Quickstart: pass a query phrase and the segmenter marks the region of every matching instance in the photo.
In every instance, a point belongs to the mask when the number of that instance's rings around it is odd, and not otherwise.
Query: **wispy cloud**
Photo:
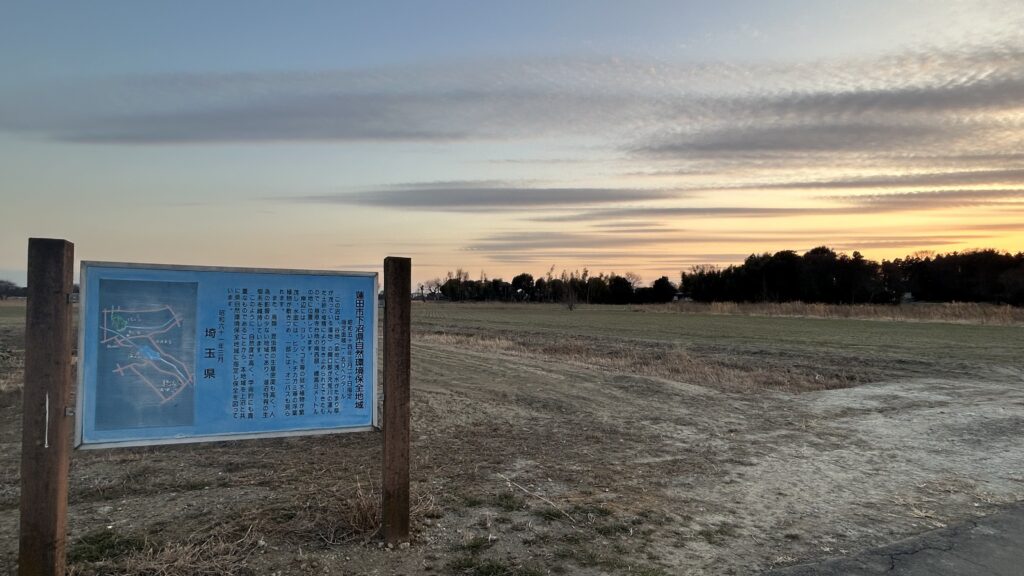
[[[1011,231],[1024,232],[1024,221],[1017,222],[975,223],[968,223],[961,226],[961,229],[967,230],[998,232],[1004,232]]]
[[[830,242],[829,238],[870,245],[881,243],[906,241],[928,244],[987,238],[986,234],[946,234],[939,236],[932,234],[888,234],[871,236],[791,232],[786,234],[734,233],[717,234],[700,232],[665,234],[657,236],[643,235],[607,235],[588,233],[549,232],[505,233],[486,236],[468,246],[467,250],[493,253],[546,251],[555,250],[589,250],[597,248],[610,248],[629,249],[654,246],[681,246],[699,244],[728,244],[749,245],[766,243],[783,244],[796,244]]]
[[[539,251],[524,253],[497,253],[489,256],[490,260],[502,263],[547,267],[553,265],[578,270],[589,267],[605,271],[625,271],[637,269],[665,271],[684,268],[695,264],[714,263],[725,263],[741,261],[749,255],[748,253],[682,253],[670,256],[648,256],[643,259],[651,263],[651,267],[637,266],[635,253],[627,251],[583,251],[558,250],[554,251]]]
[[[865,87],[849,90],[840,89],[803,93],[799,92],[750,100],[746,104],[750,109],[776,116],[808,116],[829,117],[893,112],[902,114],[918,112],[930,113],[939,110],[946,112],[960,112],[993,110],[997,111],[1017,107],[1024,96],[1024,79],[1011,71],[987,69],[982,61],[982,71],[964,69],[959,77],[947,78],[941,83],[898,85],[876,88]]]
[[[960,244],[966,241],[975,241],[988,237],[975,235],[951,235],[947,236],[912,237],[881,239],[845,239],[828,243],[833,249],[842,250],[859,250],[883,248],[912,248],[946,246]]]
[[[1012,45],[997,45],[988,49],[950,50],[867,59],[787,64],[671,63],[657,60],[579,58],[505,59],[444,65],[294,73],[290,72],[177,74],[105,78],[5,95],[0,102],[0,129],[38,133],[59,140],[102,143],[183,143],[307,141],[454,141],[588,136],[607,139],[609,146],[660,157],[676,154],[708,155],[781,151],[864,151],[955,142],[963,153],[996,153],[1008,141],[1020,141],[1013,133],[1018,121],[1004,114],[1024,101],[1024,53]],[[986,140],[966,138],[982,133],[993,136]]]
[[[705,233],[696,231],[665,234],[655,237],[644,235],[607,235],[591,233],[537,232],[527,234],[505,233],[486,236],[469,245],[466,250],[487,255],[489,260],[508,263],[550,262],[593,263],[607,268],[617,262],[628,262],[640,249],[645,252],[644,260],[657,265],[733,261],[744,259],[750,252],[711,253],[700,251],[700,247],[710,245],[734,247],[740,249],[771,245],[770,251],[788,248],[802,251],[824,244],[840,250],[861,250],[877,248],[934,247],[955,245],[970,242],[984,241],[991,236],[983,233],[905,233],[893,232],[876,234],[800,232],[766,234],[752,233]]]
[[[901,193],[831,196],[825,197],[831,200],[852,204],[865,208],[867,212],[887,210],[929,209],[988,205],[1007,206],[1006,200],[1024,199],[1024,189],[989,189],[973,190],[956,189],[948,190],[908,192]],[[1019,203],[1020,207],[1024,208],[1024,203]],[[1017,203],[1010,203],[1011,206]]]
[[[567,207],[674,198],[679,198],[681,194],[672,190],[640,189],[552,187],[518,185],[514,183],[497,181],[455,181],[443,182],[414,183],[395,187],[301,197],[301,201],[348,205],[356,205],[408,209],[444,211],[473,211],[499,208],[510,209],[522,209],[542,207]]]
[[[676,232],[678,230],[673,228],[660,226],[650,226],[642,225],[631,227],[608,227],[602,223],[595,227],[607,234],[648,234],[650,235]]]
[[[686,217],[775,218],[801,216],[821,216],[887,213],[943,209],[969,206],[1024,209],[1024,202],[1015,201],[1024,198],[1024,189],[956,189],[952,190],[918,191],[901,193],[824,196],[820,199],[831,201],[831,205],[804,207],[743,206],[649,206],[608,208],[538,216],[532,220],[543,222],[644,221],[650,219],[668,219]]]
[[[952,171],[903,174],[883,174],[861,177],[839,178],[823,180],[798,181],[759,185],[758,188],[799,189],[854,189],[893,188],[931,186],[998,185],[1024,185],[1024,168],[1008,168],[1007,169],[987,170]]]
[[[659,206],[655,207],[630,207],[594,210],[579,212],[548,215],[534,217],[532,220],[540,222],[571,222],[637,220],[643,221],[651,218],[672,219],[683,217],[721,217],[754,218],[781,217],[809,215],[848,214],[862,211],[857,207],[837,207],[803,208],[724,206]]]
[[[672,158],[692,154],[699,155],[795,152],[858,151],[869,149],[895,149],[926,144],[930,147],[932,140],[959,137],[963,129],[934,126],[888,124],[871,122],[837,122],[832,120],[818,124],[734,126],[692,133],[656,137],[635,151],[643,155]]]
[[[443,142],[467,139],[471,135],[456,125],[429,121],[426,117],[418,115],[400,97],[384,94],[367,95],[340,95],[333,97],[295,97],[216,108],[188,110],[164,113],[146,113],[113,118],[106,122],[97,122],[87,119],[76,126],[56,127],[54,137],[72,142],[102,144],[158,144],[303,141],[434,141]]]
[[[572,158],[506,158],[504,159],[490,159],[483,161],[489,164],[502,165],[574,165],[594,162],[594,159]]]
[[[816,75],[798,65],[788,72],[794,83],[784,90],[752,90],[739,93],[677,99],[661,130],[640,136],[633,150],[638,156],[665,159],[789,153],[854,153],[878,155],[912,151],[917,154],[956,151],[962,153],[994,155],[1007,149],[1007,144],[1020,142],[1018,109],[1024,98],[1024,75],[1020,70],[1024,55],[1013,50],[964,54],[938,54],[933,60],[879,59],[877,71],[859,80],[840,74],[835,82],[814,82],[834,76],[836,63],[824,64]]]
[[[638,237],[606,236],[598,234],[586,234],[562,232],[532,232],[528,233],[508,233],[487,236],[468,246],[467,250],[491,253],[506,252],[521,252],[556,249],[560,250],[604,248],[622,248],[661,244],[666,242],[667,238]]]
[[[628,95],[611,89],[584,95],[573,82],[549,82],[562,66],[523,71],[520,63],[489,64],[476,67],[436,67],[378,69],[362,71],[326,71],[313,74],[277,73],[164,75],[110,78],[68,87],[49,87],[0,102],[0,129],[39,133],[54,139],[74,142],[138,144],[309,141],[427,141],[446,142],[463,140],[527,138],[543,134],[579,134],[595,129],[594,118],[605,117],[614,125],[622,120],[616,111],[631,107]]]

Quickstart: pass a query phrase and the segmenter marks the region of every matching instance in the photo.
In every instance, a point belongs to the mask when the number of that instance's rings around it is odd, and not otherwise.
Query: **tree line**
[[[28,288],[19,285],[9,280],[0,280],[0,300],[5,300],[9,298],[27,298],[28,294]],[[79,288],[78,284],[73,284],[73,293],[79,293]]]
[[[444,299],[453,301],[560,302],[572,306],[578,303],[605,304],[638,304],[668,302],[680,297],[696,301],[771,302],[801,301],[811,303],[849,304],[868,303],[899,303],[907,299],[931,302],[983,302],[1024,305],[1024,252],[1013,254],[988,249],[940,254],[921,253],[893,260],[873,261],[856,251],[849,255],[821,246],[801,254],[792,250],[750,255],[742,264],[723,267],[700,265],[681,273],[678,285],[665,276],[644,287],[636,274],[591,274],[586,268],[582,272],[564,270],[556,276],[553,266],[545,275],[519,274],[508,281],[481,273],[479,279],[471,279],[466,271],[460,269],[420,285],[419,296],[425,300]]]
[[[547,273],[536,278],[530,273],[520,273],[508,281],[498,278],[490,279],[482,272],[479,279],[470,279],[468,272],[461,269],[448,273],[445,279],[437,278],[419,286],[419,294],[424,300],[441,299],[456,301],[554,302],[563,303],[571,307],[577,303],[608,304],[650,303],[673,301],[677,294],[677,286],[671,282],[667,276],[659,278],[649,286],[642,286],[640,277],[631,273],[621,275],[614,273],[593,275],[585,268],[582,272],[563,270],[560,275],[555,275],[553,266]]]
[[[556,276],[554,267],[536,278],[530,273],[520,273],[508,281],[481,273],[479,279],[470,279],[468,272],[460,269],[420,285],[417,294],[425,300],[444,299],[453,301],[558,302],[573,306],[577,303],[606,304],[639,304],[669,302],[679,297],[700,301],[767,302],[801,301],[811,303],[849,304],[866,303],[898,303],[909,297],[914,300],[932,302],[984,302],[1024,306],[1024,251],[1013,254],[989,249],[941,254],[920,253],[894,260],[870,261],[856,251],[849,255],[821,246],[800,254],[792,250],[750,255],[743,263],[722,268],[708,265],[695,266],[681,274],[678,285],[665,276],[644,287],[638,274],[592,273],[585,267],[582,272],[564,270]],[[27,289],[0,279],[0,299],[27,296]]]
[[[7,298],[18,297],[27,297],[27,288],[19,286],[13,282],[6,280],[0,280],[0,300],[6,300]]]
[[[935,255],[920,253],[900,259],[876,261],[866,259],[858,252],[847,255],[822,246],[801,255],[792,250],[750,255],[743,264],[720,268],[699,265],[681,276],[682,292],[696,301],[765,301],[772,302],[793,301],[838,304],[875,303],[899,303],[905,298],[930,302],[981,302],[1024,305],[1024,251],[1015,255],[994,250],[978,250]]]

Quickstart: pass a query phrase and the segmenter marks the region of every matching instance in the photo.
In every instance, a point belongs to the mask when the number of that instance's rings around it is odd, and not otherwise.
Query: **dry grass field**
[[[702,314],[834,318],[846,318],[891,321],[911,321],[1006,325],[1024,325],[1024,308],[984,303],[915,303],[898,306],[867,304],[850,305],[808,304],[797,302],[773,303],[749,303],[717,302],[713,303],[678,302],[659,306],[645,306],[646,311]]]
[[[580,307],[571,312],[559,306],[415,304],[413,310],[413,464],[414,540],[409,548],[387,550],[377,541],[380,434],[360,434],[74,453],[71,472],[69,553],[72,574],[439,574],[500,576],[554,574],[755,574],[770,568],[872,547],[1024,500],[1024,327],[1020,322],[936,316],[912,322],[810,317],[826,315],[689,308]],[[0,309],[0,574],[16,570],[23,304],[1,304]]]

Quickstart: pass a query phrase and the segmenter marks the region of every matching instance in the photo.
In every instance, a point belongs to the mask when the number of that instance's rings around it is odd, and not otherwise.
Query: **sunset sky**
[[[880,260],[922,250],[947,251],[986,247],[1024,251],[1024,3],[1009,1],[685,2],[658,2],[130,2],[4,3],[0,32],[0,278],[23,282],[28,236],[59,237],[74,241],[79,259],[257,267],[375,270],[387,254],[413,257],[415,284],[458,268],[495,277],[565,268],[637,273],[648,281],[704,263],[735,264],[754,252],[829,246]]]

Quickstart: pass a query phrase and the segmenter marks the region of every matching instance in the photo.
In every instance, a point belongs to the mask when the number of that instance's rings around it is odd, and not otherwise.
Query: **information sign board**
[[[76,430],[76,446],[86,448],[195,442],[213,440],[370,430],[377,426],[376,359],[377,273],[222,268],[83,262]]]

